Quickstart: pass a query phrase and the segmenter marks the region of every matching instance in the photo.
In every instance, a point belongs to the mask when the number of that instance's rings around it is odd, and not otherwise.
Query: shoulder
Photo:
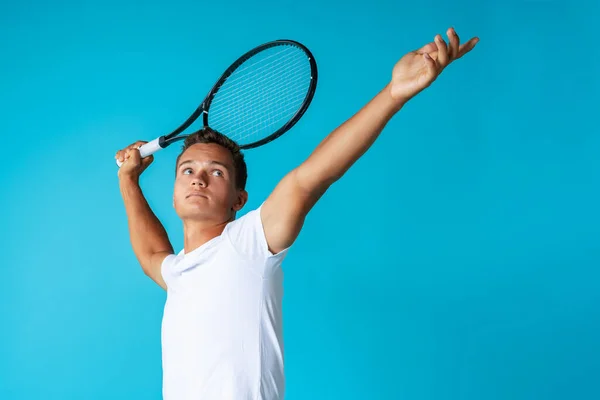
[[[163,279],[167,286],[170,286],[170,283],[176,274],[176,267],[178,263],[182,260],[183,256],[183,250],[178,254],[169,254],[165,256],[160,265],[160,272]]]
[[[287,252],[288,248],[276,254],[271,253],[268,246],[261,215],[263,203],[257,208],[253,209],[234,221],[228,224],[223,233],[226,238],[241,255],[245,258],[257,259],[262,258],[283,258]]]

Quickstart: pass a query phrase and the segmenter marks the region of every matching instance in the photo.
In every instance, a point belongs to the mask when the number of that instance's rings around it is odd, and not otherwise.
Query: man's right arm
[[[158,219],[151,210],[143,194],[139,184],[139,174],[151,163],[152,159],[140,160],[139,153],[137,147],[133,149],[129,148],[125,150],[124,163],[119,172],[119,184],[126,211],[131,244],[134,252],[145,274],[166,290],[166,284],[161,273],[161,264],[167,256],[174,253],[166,231]]]

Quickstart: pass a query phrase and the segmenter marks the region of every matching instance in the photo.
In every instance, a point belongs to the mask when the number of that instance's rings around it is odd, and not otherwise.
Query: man
[[[152,157],[141,159],[137,148],[144,142],[137,142],[117,153],[116,158],[123,162],[118,174],[127,215],[132,247],[145,273],[168,292],[162,325],[163,369],[163,395],[166,400],[200,399],[205,400],[274,400],[284,398],[284,380],[281,301],[282,297],[282,261],[297,237],[309,211],[333,183],[338,180],[373,143],[389,120],[412,98],[431,84],[450,63],[472,50],[478,41],[476,37],[461,45],[455,30],[447,30],[449,45],[438,34],[430,44],[403,56],[393,69],[391,82],[362,109],[323,140],[306,161],[286,175],[260,207],[237,219],[235,214],[244,207],[248,197],[245,190],[246,165],[237,145],[217,132],[207,129],[188,137],[177,161],[173,200],[175,210],[182,220],[184,229],[184,249],[176,255],[163,227],[149,208],[138,183],[140,174],[152,163]]]

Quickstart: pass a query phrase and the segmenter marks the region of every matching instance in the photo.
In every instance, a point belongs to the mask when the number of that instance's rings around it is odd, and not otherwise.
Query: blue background
[[[137,139],[150,140],[173,129],[195,108],[221,71],[241,53],[272,38],[291,38],[305,43],[314,53],[320,68],[320,83],[312,107],[294,130],[269,146],[246,152],[250,173],[248,210],[259,205],[288,170],[298,165],[329,132],[353,114],[386,84],[397,59],[454,26],[463,39],[477,35],[482,39],[474,52],[450,67],[433,86],[413,100],[392,120],[377,143],[316,206],[285,265],[285,336],[287,367],[287,399],[600,399],[600,134],[597,123],[599,96],[597,28],[599,3],[555,1],[338,1],[133,2],[112,1],[5,2],[0,9],[0,106],[3,153],[0,159],[1,286],[0,295],[0,399],[160,399],[161,387],[160,326],[165,293],[142,273],[130,248],[113,153]],[[141,181],[148,199],[178,249],[182,247],[182,227],[172,207],[173,167],[178,145],[162,151]]]

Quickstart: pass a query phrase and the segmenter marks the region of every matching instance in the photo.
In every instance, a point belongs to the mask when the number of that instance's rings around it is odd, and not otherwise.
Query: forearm
[[[135,178],[127,177],[120,177],[119,182],[127,216],[131,243],[134,252],[143,269],[147,267],[153,254],[160,252],[174,252],[164,228],[158,219],[151,210],[142,192],[138,182]]]
[[[386,87],[357,113],[327,136],[297,171],[299,180],[302,186],[315,190],[323,189],[342,177],[345,172],[371,147],[393,115],[400,110],[404,103],[400,104],[390,96],[389,87]]]

